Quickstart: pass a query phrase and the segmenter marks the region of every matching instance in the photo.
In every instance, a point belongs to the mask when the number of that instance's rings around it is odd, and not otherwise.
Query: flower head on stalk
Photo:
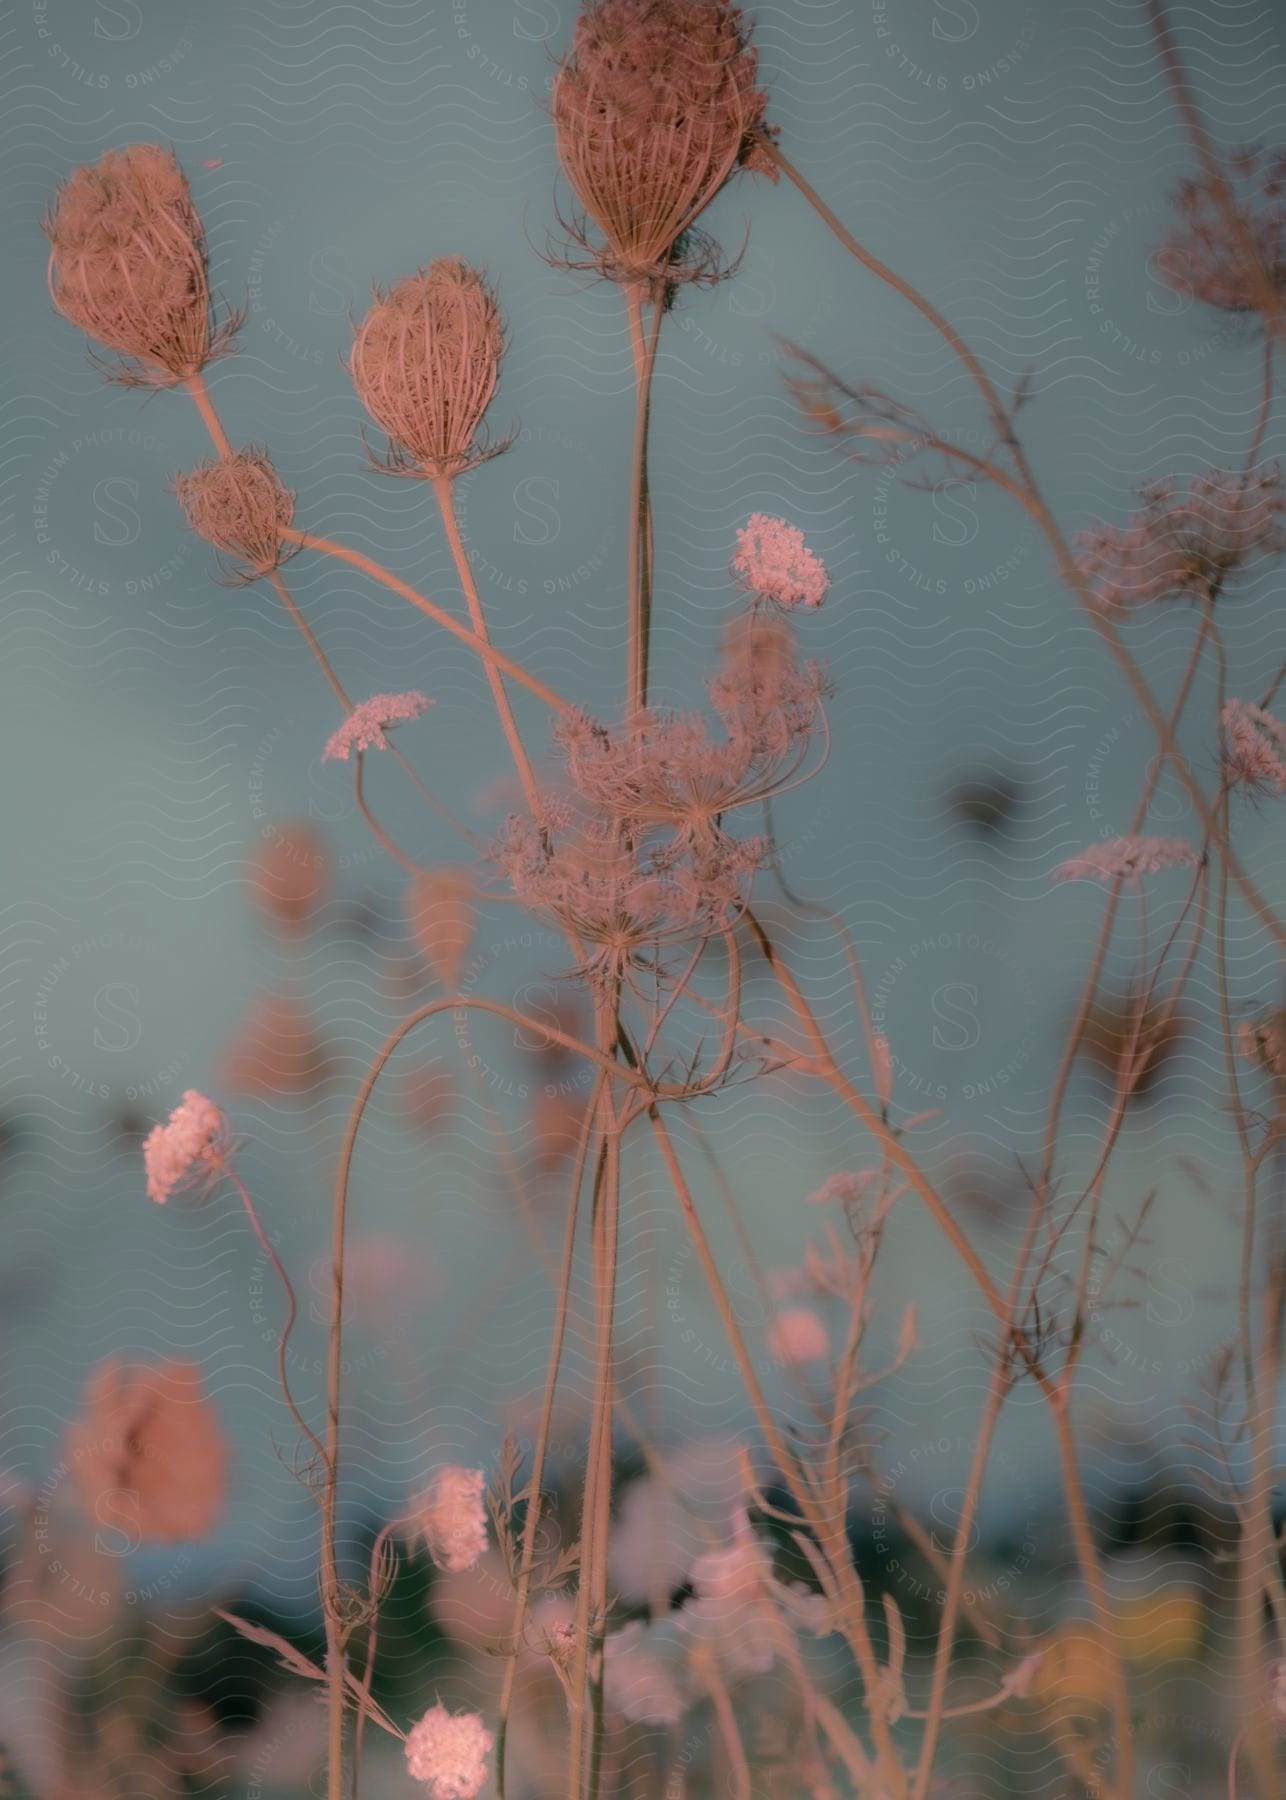
[[[1078,534],[1075,545],[1080,573],[1093,587],[1099,606],[1110,611],[1186,594],[1206,603],[1216,597],[1228,577],[1259,555],[1279,555],[1286,547],[1286,503],[1278,464],[1252,474],[1230,473],[1215,469],[1194,479],[1183,489],[1174,477],[1146,484],[1139,490],[1142,506],[1124,528],[1099,523]]]
[[[432,261],[386,291],[376,290],[374,304],[356,330],[349,366],[359,399],[391,441],[387,457],[372,459],[383,472],[415,478],[452,478],[507,448],[507,442],[487,447],[482,440],[483,417],[496,389],[505,342],[504,322],[495,296],[483,275],[458,258]]]
[[[494,854],[517,896],[531,907],[550,915],[585,947],[586,958],[575,974],[606,995],[624,984],[636,989],[642,977],[660,979],[664,973],[662,958],[668,950],[694,948],[720,934],[743,904],[751,875],[764,853],[761,844],[719,846],[699,869],[684,863],[670,864],[626,841],[617,824],[607,821],[573,823],[569,812],[559,809],[541,824],[512,815]]]
[[[344,722],[328,737],[322,760],[348,760],[352,753],[388,749],[386,731],[397,724],[415,720],[433,703],[420,691],[375,695],[355,707]]]
[[[177,1358],[151,1367],[129,1367],[113,1356],[97,1366],[86,1386],[82,1415],[69,1430],[66,1457],[83,1510],[96,1524],[123,1532],[133,1544],[168,1544],[203,1537],[218,1524],[226,1501],[226,1472],[231,1450],[195,1365]]]
[[[1268,711],[1249,702],[1234,698],[1227,701],[1221,712],[1225,769],[1229,780],[1261,792],[1286,793],[1286,727]]]
[[[554,81],[552,107],[559,161],[586,217],[565,225],[570,239],[586,254],[581,266],[620,282],[668,285],[681,281],[718,279],[719,250],[695,230],[697,219],[739,166],[775,173],[762,148],[767,96],[757,88],[757,59],[738,7],[727,0],[589,0],[577,22],[572,45]]]
[[[448,1465],[438,1469],[418,1503],[412,1522],[413,1535],[422,1539],[436,1565],[447,1572],[458,1573],[473,1568],[488,1548],[485,1499],[486,1477],[484,1470]]]
[[[570,715],[556,730],[572,786],[594,815],[615,820],[632,839],[651,841],[658,862],[669,867],[685,856],[698,865],[728,853],[736,841],[729,837],[724,822],[728,814],[771,798],[798,773],[807,751],[812,716],[800,716],[776,744],[731,713],[728,734],[715,740],[704,717],[648,709],[612,732],[585,714]]]
[[[148,1197],[162,1205],[178,1192],[207,1185],[220,1176],[231,1148],[230,1123],[222,1108],[196,1090],[187,1090],[165,1124],[156,1124],[143,1144]]]
[[[411,1776],[426,1785],[432,1800],[473,1800],[487,1783],[487,1761],[495,1740],[479,1713],[452,1713],[438,1702],[412,1728],[405,1741],[405,1754]]]
[[[822,605],[831,583],[823,561],[807,547],[802,531],[784,520],[755,512],[737,532],[737,547],[730,566],[746,588],[760,600],[770,601],[789,611],[801,606],[814,610]]]
[[[96,164],[77,167],[62,186],[42,225],[50,244],[49,287],[54,305],[72,324],[127,360],[111,367],[112,378],[133,385],[170,386],[200,372],[211,359],[226,350],[241,318],[234,314],[215,326],[204,233],[185,175],[171,152],[157,145],[143,144],[106,152]]]
[[[1108,883],[1123,878],[1137,883],[1143,875],[1179,867],[1196,868],[1202,860],[1195,848],[1185,840],[1137,835],[1109,840],[1091,846],[1060,864],[1054,871],[1054,879],[1061,882],[1083,879],[1093,879]]]
[[[292,526],[295,495],[284,486],[266,451],[251,447],[204,463],[174,479],[173,488],[190,527],[222,555],[241,559],[249,567],[234,571],[231,578],[234,585],[245,585],[275,570],[295,550],[284,544],[281,533]]]
[[[738,1509],[733,1522],[732,1542],[726,1547],[705,1552],[695,1559],[690,1578],[695,1594],[680,1608],[678,1626],[690,1644],[715,1654],[728,1677],[735,1679],[767,1672],[788,1646],[790,1636],[800,1628],[824,1636],[834,1628],[831,1606],[824,1596],[776,1579],[770,1552],[751,1527],[744,1509]]]
[[[1279,1080],[1286,1079],[1286,1007],[1260,1014],[1257,1018],[1242,1021],[1238,1027],[1237,1038],[1238,1052],[1245,1060],[1255,1063],[1267,1073]]]
[[[726,628],[719,664],[708,685],[711,702],[730,737],[749,739],[758,758],[784,757],[824,721],[822,704],[829,690],[821,667],[816,662],[798,663],[793,628],[786,616],[753,608],[737,615]]]
[[[1176,194],[1177,222],[1155,259],[1163,279],[1177,292],[1195,297],[1222,310],[1243,314],[1261,309],[1265,288],[1281,297],[1286,291],[1286,152],[1249,145],[1227,158],[1229,185],[1242,228],[1238,230],[1218,192],[1207,178],[1185,180]]]

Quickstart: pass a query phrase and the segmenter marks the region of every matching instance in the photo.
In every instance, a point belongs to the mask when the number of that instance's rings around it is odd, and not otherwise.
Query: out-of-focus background
[[[334,700],[269,587],[227,588],[166,487],[209,450],[188,400],[108,386],[46,297],[40,216],[71,167],[131,141],[171,144],[191,177],[220,291],[248,316],[212,387],[233,442],[266,444],[298,500],[298,522],[361,548],[460,613],[464,604],[429,492],[370,469],[344,355],[371,291],[438,255],[461,254],[497,283],[510,338],[491,423],[513,446],[460,484],[462,523],[496,642],[560,689],[609,712],[620,692],[632,372],[620,294],[551,264],[562,201],[545,95],[575,17],[571,1],[19,0],[4,23],[3,650],[4,869],[0,894],[0,1466],[17,1511],[36,1493],[55,1511],[65,1433],[102,1358],[196,1360],[234,1448],[227,1516],[199,1546],[126,1559],[127,1619],[168,1618],[213,1592],[306,1628],[315,1603],[312,1510],[287,1469],[293,1439],[273,1370],[281,1301],[231,1196],[158,1210],[144,1198],[139,1135],[193,1085],[222,1100],[246,1140],[239,1164],[304,1300],[292,1375],[301,1405],[319,1411],[332,1165],[356,1079],[399,1014],[432,992],[406,917],[406,877],[366,832],[344,766],[320,763]],[[683,290],[659,340],[650,469],[657,530],[654,698],[696,706],[734,600],[725,568],[736,528],[756,509],[798,522],[833,574],[828,604],[803,630],[835,682],[829,767],[776,809],[782,875],[793,893],[843,914],[898,1062],[898,1116],[927,1110],[916,1145],[998,1272],[1013,1246],[1059,1051],[1102,911],[1095,887],[1051,888],[1050,871],[1077,847],[1124,831],[1154,750],[1147,726],[1027,523],[1000,494],[962,482],[914,492],[899,471],[842,464],[785,393],[777,334],[909,400],[964,446],[986,444],[968,380],[906,307],[847,258],[790,186],[739,176],[708,218],[737,272],[717,288]],[[1057,7],[1008,1],[763,0],[755,35],[782,145],[862,240],[933,295],[1008,388],[1029,377],[1024,437],[1062,524],[1124,519],[1136,482],[1243,457],[1260,388],[1260,352],[1249,330],[1166,289],[1151,262],[1191,155],[1135,0]],[[495,1022],[451,1021],[418,1035],[377,1095],[355,1170],[346,1505],[355,1525],[388,1518],[438,1462],[489,1463],[507,1429],[530,1434],[551,1302],[530,1234],[556,1242],[567,1101],[585,1086]],[[1200,965],[1174,1043],[1133,1108],[1108,1191],[1122,1217],[1157,1199],[1085,1372],[1079,1402],[1099,1523],[1119,1548],[1180,1561],[1213,1518],[1192,1479],[1191,1402],[1231,1330],[1238,1244],[1233,1134],[1223,1106],[1214,983]],[[302,555],[288,583],[353,695],[420,687],[436,704],[401,743],[439,797],[485,839],[514,797],[483,676],[468,651],[381,587]],[[623,1381],[661,1444],[717,1444],[750,1430],[749,1409],[665,1184],[646,1159],[627,1175]],[[923,1349],[879,1399],[889,1492],[949,1526],[984,1390],[981,1304],[949,1254],[907,1207],[887,1250],[888,1334],[913,1298]],[[806,1194],[865,1154],[847,1115],[801,1083],[780,1080],[714,1101],[703,1121],[764,1267],[799,1259]],[[1179,36],[1219,143],[1283,139],[1285,20],[1266,0],[1175,6]],[[1067,1573],[1052,1535],[1049,1425],[1033,1395],[1008,1410],[983,1508],[983,1557],[1039,1624],[1056,1615]],[[574,1003],[556,941],[499,907],[479,921],[464,984],[537,1013]],[[1278,579],[1249,579],[1225,603],[1230,692],[1256,694],[1286,652]],[[839,946],[795,917],[770,879],[763,893],[838,1044],[866,1067]],[[386,762],[367,784],[380,820],[422,862],[467,861],[468,849]],[[256,902],[255,861],[287,844],[318,876],[317,909],[289,936]],[[1190,649],[1193,614],[1174,604],[1129,626],[1129,644],[1167,698]],[[31,1667],[15,1647],[0,1722],[19,1781],[40,1789]],[[1230,982],[1238,1016],[1282,999],[1264,938],[1233,919]],[[1109,1090],[1088,1062],[1074,1076],[1064,1142],[1068,1179],[1090,1167]],[[1239,844],[1270,900],[1286,896],[1286,846],[1270,812],[1239,811]],[[65,1650],[97,1604],[47,1541],[37,1561]],[[743,1325],[764,1323],[756,1281],[697,1171]],[[1202,676],[1184,739],[1199,768],[1214,767],[1213,688]],[[586,1362],[575,1353],[556,1466],[576,1469]],[[1163,777],[1151,828],[1191,831],[1185,798]],[[871,1566],[909,1584],[870,1500]],[[548,742],[540,703],[515,694],[528,742]],[[1110,973],[1123,994],[1138,972],[1129,930]],[[218,1698],[210,1671],[192,1676],[193,1705]],[[307,1703],[273,1741],[313,1729]],[[232,1781],[259,1792],[252,1755]],[[778,1006],[756,976],[748,1005]]]

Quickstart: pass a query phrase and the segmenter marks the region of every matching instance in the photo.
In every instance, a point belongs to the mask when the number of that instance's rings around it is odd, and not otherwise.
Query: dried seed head
[[[131,1367],[115,1356],[97,1365],[86,1385],[82,1414],[69,1429],[65,1459],[86,1518],[127,1533],[134,1544],[168,1544],[204,1537],[218,1525],[225,1506],[230,1448],[213,1405],[206,1397],[199,1369],[187,1361],[175,1359],[150,1367]]]
[[[391,441],[389,456],[377,464],[389,473],[434,478],[455,476],[504,448],[504,444],[487,449],[478,443],[484,413],[495,391],[504,344],[504,324],[497,300],[481,274],[459,259],[439,259],[375,296],[375,302],[356,331],[349,367],[359,399]]]
[[[254,899],[270,923],[290,936],[305,929],[325,899],[330,885],[330,858],[325,840],[308,821],[291,820],[263,826],[263,838],[248,861],[247,877]]]
[[[113,369],[114,378],[138,385],[168,386],[199,372],[212,357],[225,350],[240,320],[235,315],[214,326],[203,229],[184,174],[171,152],[157,145],[135,145],[105,153],[97,164],[78,167],[63,184],[42,225],[50,244],[49,285],[54,305],[72,323],[108,348],[134,360]]]
[[[1193,296],[1221,310],[1242,314],[1264,310],[1286,294],[1286,152],[1249,145],[1226,159],[1228,187],[1222,191],[1207,178],[1184,181],[1176,195],[1176,224],[1154,259],[1163,280],[1180,294]],[[1225,198],[1230,194],[1236,213],[1231,213]]]
[[[1244,1020],[1238,1025],[1237,1042],[1240,1055],[1247,1060],[1253,1062],[1280,1081],[1286,1080],[1286,1007],[1262,1014],[1254,1019]]]
[[[281,533],[292,525],[295,495],[283,484],[266,452],[252,447],[203,464],[176,478],[173,487],[190,527],[222,554],[244,560],[249,567],[235,574],[237,583],[252,581],[276,568],[291,551],[282,544]]]
[[[717,278],[717,251],[692,236],[696,220],[739,166],[773,170],[764,153],[766,95],[757,88],[757,55],[749,43],[739,8],[725,0],[591,0],[578,20],[571,49],[553,85],[553,114],[558,155],[577,199],[606,244],[595,246],[580,222],[569,226],[569,234],[589,255],[588,266],[619,282],[662,282]]]

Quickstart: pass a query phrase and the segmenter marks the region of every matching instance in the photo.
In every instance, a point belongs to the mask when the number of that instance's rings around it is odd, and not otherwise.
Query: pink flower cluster
[[[375,695],[357,705],[343,723],[328,737],[322,760],[348,760],[351,753],[387,748],[385,733],[391,726],[418,718],[433,702],[418,691]]]
[[[775,1361],[788,1367],[799,1367],[812,1363],[825,1361],[830,1353],[830,1336],[825,1323],[816,1311],[806,1306],[789,1306],[777,1312],[770,1321],[766,1333],[766,1347]]]
[[[227,1151],[229,1128],[226,1116],[216,1104],[195,1090],[187,1090],[167,1123],[154,1126],[143,1146],[148,1198],[164,1204],[175,1193],[218,1174]]]
[[[479,1713],[452,1713],[439,1702],[413,1726],[405,1741],[405,1756],[412,1778],[426,1784],[433,1800],[474,1800],[487,1782],[487,1760],[495,1741]]]
[[[1108,883],[1120,877],[1137,882],[1142,875],[1179,867],[1195,868],[1200,860],[1197,851],[1186,840],[1144,836],[1132,836],[1108,840],[1090,847],[1065,861],[1055,870],[1053,878],[1058,881],[1093,879]]]
[[[804,1627],[820,1637],[834,1628],[829,1602],[822,1595],[776,1580],[769,1551],[751,1528],[744,1509],[737,1510],[731,1545],[698,1555],[690,1572],[694,1595],[680,1608],[679,1628],[691,1643],[715,1654],[729,1677],[738,1678],[767,1672],[789,1644],[789,1630]]]
[[[1251,787],[1281,793],[1286,792],[1286,727],[1265,709],[1239,699],[1229,699],[1224,706],[1221,715],[1224,737],[1225,764],[1229,779]]]
[[[1251,145],[1228,157],[1227,167],[1234,199],[1244,229],[1238,232],[1211,184],[1206,179],[1185,181],[1176,195],[1177,225],[1154,259],[1167,283],[1180,293],[1192,295],[1219,309],[1243,313],[1260,307],[1264,285],[1281,295],[1286,289],[1286,153]]]
[[[447,1572],[462,1572],[473,1567],[487,1550],[487,1528],[485,1498],[486,1478],[484,1470],[448,1465],[437,1471],[418,1505],[413,1521],[414,1534],[422,1537],[435,1563]]]
[[[802,531],[781,519],[755,512],[737,533],[737,547],[730,566],[753,594],[790,610],[800,606],[816,610],[823,603],[831,582],[823,561],[807,547]]]
[[[1213,470],[1192,480],[1184,490],[1173,477],[1147,484],[1139,490],[1143,505],[1124,528],[1098,523],[1077,535],[1077,565],[1103,608],[1113,610],[1186,594],[1204,601],[1214,600],[1229,575],[1246,565],[1255,555],[1279,555],[1286,547],[1286,504],[1279,467],[1275,464],[1250,475]]]

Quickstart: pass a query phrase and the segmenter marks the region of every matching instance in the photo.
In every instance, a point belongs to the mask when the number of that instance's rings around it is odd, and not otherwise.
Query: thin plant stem
[[[1004,1355],[997,1357],[978,1429],[952,1549],[935,1653],[920,1753],[911,1800],[924,1800],[930,1781],[944,1711],[948,1676],[966,1575],[966,1563],[984,1477],[1002,1407],[1012,1382]]]
[[[658,1109],[653,1107],[648,1116],[707,1284],[770,1452],[806,1524],[813,1531],[841,1598],[841,1626],[857,1661],[866,1691],[871,1730],[884,1779],[893,1800],[905,1800],[905,1779],[892,1739],[881,1697],[880,1673],[865,1618],[862,1590],[851,1561],[843,1508],[825,1506],[813,1483],[789,1449],[774,1420],[672,1142]]]
[[[651,513],[647,469],[647,445],[652,383],[664,305],[657,297],[651,334],[644,335],[645,284],[633,282],[625,292],[631,334],[636,386],[636,421],[631,464],[630,522],[628,541],[628,640],[627,713],[634,714],[646,707],[648,697],[651,605]]]
[[[575,710],[568,702],[511,658],[488,643],[449,613],[364,553],[317,534],[288,528],[281,533],[284,540],[336,559],[360,570],[410,603],[472,649],[490,666],[508,675],[563,715]]]
[[[1248,907],[1282,947],[1286,947],[1286,924],[1279,920],[1257,889],[1219,826],[1217,816],[1174,738],[1166,720],[1114,622],[1099,607],[1035,481],[1010,416],[979,359],[954,327],[915,287],[864,248],[843,225],[810,184],[769,139],[764,142],[765,153],[801,193],[837,238],[863,265],[907,300],[942,336],[976,383],[1001,443],[1012,458],[1017,480],[998,469],[991,471],[1027,510],[1049,545],[1061,578],[1080,600],[1089,620],[1103,639],[1195,807],[1208,834],[1217,845]]]
[[[440,477],[432,483],[458,576],[465,593],[474,632],[479,640],[490,649],[491,644],[481,600],[456,517],[452,478]],[[532,769],[523,744],[499,668],[488,659],[486,669],[498,717],[516,767],[532,817],[539,816],[539,806]]]
[[[1099,933],[1074,1018],[1065,1043],[1052,1090],[1048,1109],[1039,1193],[1046,1200],[1053,1173],[1062,1107],[1076,1056],[1079,1050],[1098,987],[1126,880],[1119,876],[1110,885]],[[1177,728],[1189,698],[1209,632],[1209,616],[1203,614],[1170,715],[1172,728]],[[1153,760],[1128,830],[1131,836],[1142,830],[1163,767],[1160,757]]]
[[[560,1269],[557,1278],[555,1316],[539,1421],[533,1450],[511,1637],[498,1713],[496,1780],[498,1800],[505,1800],[505,1756],[509,1717],[530,1590],[542,1500],[543,1477],[570,1306],[570,1293],[580,1196],[592,1124],[596,1118],[606,1077],[599,1073],[580,1130],[570,1187]]]
[[[287,1315],[278,1340],[278,1365],[279,1383],[292,1420],[318,1457],[324,1460],[325,1452],[323,1444],[303,1417],[293,1397],[288,1375],[288,1345],[298,1313],[297,1299],[293,1285],[261,1222],[246,1185],[231,1163],[225,1161],[219,1165],[220,1172],[231,1184],[237,1192],[252,1228],[284,1291],[287,1302]]]

